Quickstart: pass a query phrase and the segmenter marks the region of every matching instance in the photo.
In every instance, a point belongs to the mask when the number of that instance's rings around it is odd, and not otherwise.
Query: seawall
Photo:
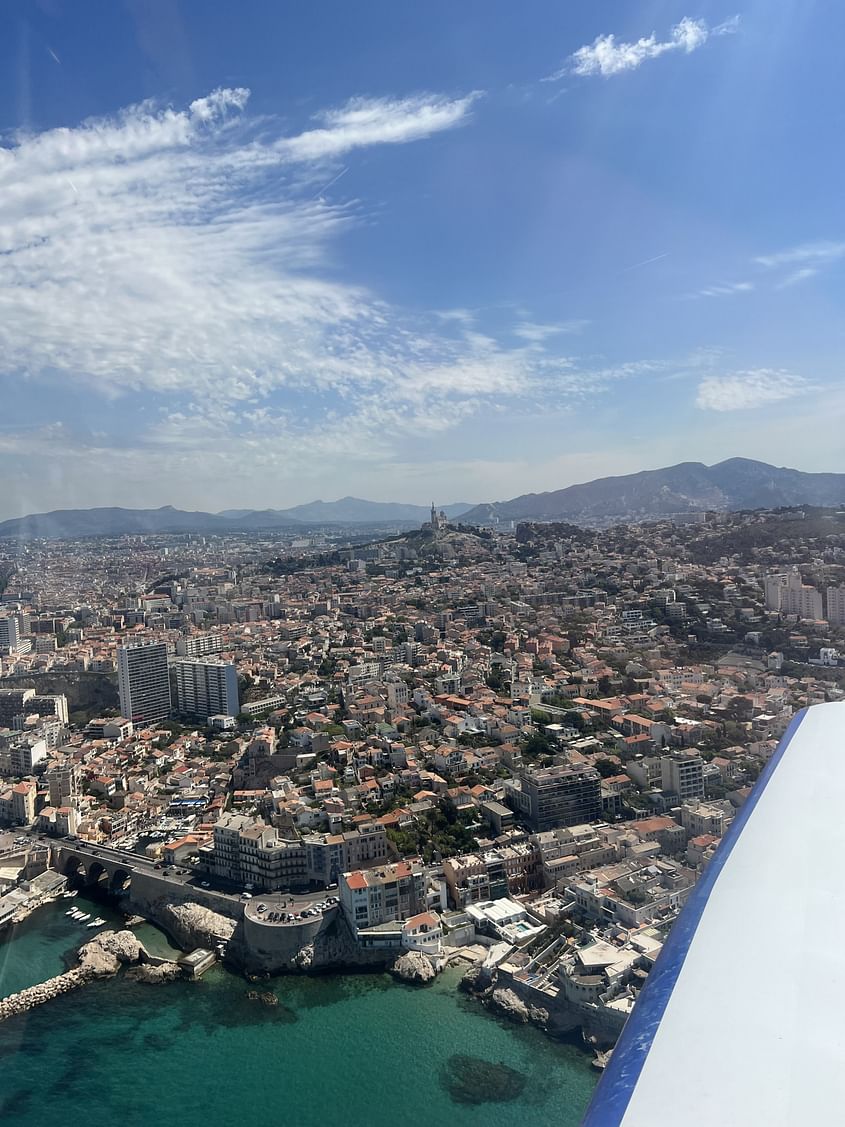
[[[29,987],[0,1001],[0,1022],[22,1013],[90,982],[95,977],[89,969],[78,967],[50,979],[43,983]]]

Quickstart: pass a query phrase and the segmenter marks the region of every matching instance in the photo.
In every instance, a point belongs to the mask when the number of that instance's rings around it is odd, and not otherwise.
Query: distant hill
[[[117,536],[129,534],[180,533],[222,533],[267,530],[322,524],[360,524],[401,523],[420,524],[429,517],[429,509],[423,506],[373,502],[347,497],[335,502],[318,501],[288,510],[233,509],[214,514],[200,511],[183,511],[170,506],[154,509],[133,509],[117,507],[59,510],[12,519],[0,523],[0,538],[13,538],[18,540],[75,538],[89,536]],[[447,506],[443,509],[449,517],[457,516],[473,507],[466,503]]]
[[[702,463],[688,462],[666,468],[622,476],[602,478],[551,492],[522,495],[509,501],[480,505],[463,514],[464,523],[488,523],[492,521],[565,520],[583,524],[600,524],[647,519],[702,510],[731,511],[804,505],[837,505],[845,502],[845,474],[804,472],[743,458],[733,458],[709,467]]]
[[[315,523],[347,523],[422,522],[429,519],[430,507],[410,504],[374,502],[348,496],[334,502],[325,502],[321,500],[293,507],[282,512],[300,522]],[[452,518],[462,515],[473,507],[469,502],[441,506],[447,517]]]
[[[113,507],[87,509],[59,510],[0,522],[0,537],[24,540],[39,538],[57,539],[90,536],[116,536],[128,534],[142,534],[194,532],[232,532],[259,526],[253,523],[258,515],[251,512],[247,518],[232,519],[217,514],[184,511],[167,506],[157,509],[132,509]],[[281,514],[272,514],[261,527],[293,526],[297,522]]]

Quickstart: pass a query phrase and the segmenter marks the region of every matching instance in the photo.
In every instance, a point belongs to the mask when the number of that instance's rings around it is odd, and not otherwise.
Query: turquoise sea
[[[0,1025],[0,1116],[5,1127],[40,1127],[47,1124],[119,1124],[123,1127],[208,1127],[212,1124],[393,1127],[423,1119],[459,1127],[573,1127],[579,1122],[597,1078],[579,1045],[556,1042],[536,1030],[501,1022],[455,989],[459,972],[449,971],[427,988],[406,987],[378,974],[275,978],[259,986],[274,991],[280,1004],[272,1008],[247,998],[250,984],[215,967],[199,981],[154,986],[117,979],[96,983]],[[64,970],[64,957],[83,941],[83,930],[64,915],[68,902],[62,900],[35,913],[0,945],[0,996]],[[167,941],[158,933],[158,946],[163,954]]]

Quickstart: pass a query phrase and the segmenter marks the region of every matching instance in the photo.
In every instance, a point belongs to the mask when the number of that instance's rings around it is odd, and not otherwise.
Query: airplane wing
[[[839,802],[845,775],[845,702],[816,705],[797,714],[678,917],[618,1042],[583,1121],[583,1127],[686,1127],[830,1125],[845,1123],[845,812]]]

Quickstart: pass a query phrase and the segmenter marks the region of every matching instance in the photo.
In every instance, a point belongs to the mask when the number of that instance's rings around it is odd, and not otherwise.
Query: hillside
[[[676,514],[707,510],[728,511],[801,505],[836,505],[845,502],[845,474],[809,473],[742,458],[734,458],[709,467],[702,463],[688,462],[671,467],[615,477],[608,477],[546,493],[522,495],[509,501],[477,506],[461,516],[464,523],[484,523],[515,520],[566,520],[583,524],[601,524],[655,518]]]
[[[425,506],[375,502],[347,497],[334,502],[317,501],[285,510],[230,509],[216,514],[199,511],[183,511],[170,506],[154,509],[133,509],[117,507],[58,510],[0,522],[0,537],[23,540],[166,533],[231,533],[336,524],[362,525],[397,524],[419,525],[429,518],[429,509]],[[455,517],[472,507],[468,503],[457,503],[443,508],[448,517]]]
[[[189,512],[167,506],[157,509],[131,509],[116,507],[85,509],[59,510],[0,522],[0,538],[12,538],[26,540],[38,538],[55,539],[95,536],[117,536],[129,534],[233,532],[256,527],[271,527],[294,526],[298,523],[282,514],[268,514],[264,521],[259,514],[250,513],[248,517],[233,519],[205,512]]]

